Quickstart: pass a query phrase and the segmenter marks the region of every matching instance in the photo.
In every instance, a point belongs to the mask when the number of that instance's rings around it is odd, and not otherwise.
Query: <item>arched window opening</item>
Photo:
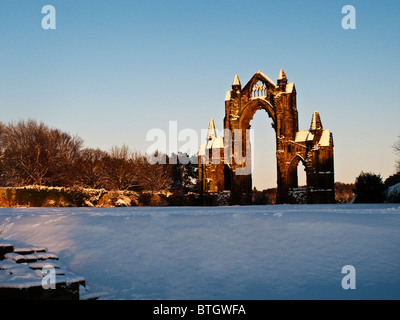
[[[253,86],[252,91],[252,97],[255,98],[263,98],[267,97],[267,89],[266,84],[261,81],[259,81]]]

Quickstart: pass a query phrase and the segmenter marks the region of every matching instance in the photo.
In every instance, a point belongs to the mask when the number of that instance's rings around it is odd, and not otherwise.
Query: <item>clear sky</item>
[[[86,0],[0,0],[0,121],[6,122],[32,118],[84,138],[85,146],[108,150],[111,146],[126,144],[133,149],[145,152],[151,142],[146,141],[146,133],[153,128],[168,129],[168,121],[178,121],[178,130],[191,128],[197,131],[208,127],[209,118],[213,118],[218,129],[223,127],[225,92],[230,89],[234,76],[238,74],[243,86],[259,69],[276,82],[281,67],[296,86],[300,129],[308,129],[313,111],[320,111],[323,127],[332,130],[335,144],[335,181],[352,182],[362,170],[381,174],[384,179],[394,172],[395,156],[391,147],[400,133],[400,0],[341,1],[331,0],[306,1],[190,0],[171,1]],[[266,113],[259,110],[252,123],[255,133],[256,159],[256,188],[276,185],[274,133]],[[342,6],[352,4],[356,10],[356,30],[342,29]],[[53,5],[56,10],[56,30],[43,30],[41,23],[44,16],[41,12],[44,5]]]

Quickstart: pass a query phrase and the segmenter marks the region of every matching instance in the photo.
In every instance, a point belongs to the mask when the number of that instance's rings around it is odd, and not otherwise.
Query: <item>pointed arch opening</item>
[[[306,177],[306,161],[301,156],[297,154],[292,160],[289,166],[287,176],[287,184],[289,188],[289,202],[296,204],[303,204],[307,203],[308,191]]]
[[[263,110],[259,111],[256,111],[251,121],[250,121],[252,137],[252,179],[253,201],[256,204],[276,204],[277,180],[277,170],[276,147],[276,138],[275,131],[271,125],[271,120]]]
[[[267,100],[259,98],[257,98],[249,101],[245,106],[242,111],[239,115],[240,119],[240,127],[243,128],[248,128],[250,124],[250,122],[253,118],[255,114],[258,110],[265,110],[270,118],[271,118],[273,123],[273,127],[275,128],[276,120],[276,116],[275,109]]]

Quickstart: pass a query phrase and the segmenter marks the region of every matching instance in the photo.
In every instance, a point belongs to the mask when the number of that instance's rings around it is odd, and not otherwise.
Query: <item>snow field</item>
[[[105,292],[101,299],[318,299],[400,299],[400,206],[393,204],[361,205],[295,205],[236,207],[170,207],[162,208],[140,207],[118,208],[10,208],[0,209],[0,229],[2,238],[21,241],[37,246],[42,246],[57,254],[68,270],[85,278],[87,284],[97,291]],[[353,265],[356,270],[356,290],[344,290],[340,284],[344,275],[341,271],[344,265]]]

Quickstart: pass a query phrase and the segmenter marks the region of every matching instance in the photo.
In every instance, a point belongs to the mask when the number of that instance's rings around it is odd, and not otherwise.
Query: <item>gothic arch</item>
[[[300,161],[304,166],[305,168],[306,166],[306,159],[305,159],[299,154],[295,154],[291,161],[290,162],[289,168],[290,167],[296,166],[294,167],[298,168],[297,167]]]
[[[259,98],[254,98],[256,99],[251,99],[243,108],[243,109],[239,114],[239,128],[244,130],[248,128],[251,121],[258,110],[265,110],[270,118],[272,119],[275,129],[276,121],[276,114],[275,109],[271,104],[271,103],[266,100]]]
[[[226,188],[216,191],[221,191],[230,188],[233,204],[250,204],[252,196],[252,180],[251,171],[243,170],[252,161],[246,129],[250,129],[250,122],[258,110],[264,110],[272,120],[272,125],[275,131],[276,145],[277,193],[277,203],[285,203],[290,202],[290,189],[298,187],[297,167],[300,161],[304,166],[306,171],[307,185],[307,202],[312,203],[334,203],[333,139],[330,130],[324,130],[318,112],[314,112],[311,125],[309,130],[298,131],[298,113],[296,103],[296,91],[294,83],[289,83],[283,70],[281,69],[276,83],[259,71],[251,78],[243,88],[237,75],[233,78],[232,89],[225,94],[225,106],[224,129],[231,133],[231,139],[225,139],[218,144],[221,154],[229,164],[218,170],[218,165],[210,164],[201,162],[205,149],[214,144],[209,141],[199,149],[199,185],[202,192],[211,192],[216,190],[208,189],[206,181],[213,180],[219,181],[215,185],[222,185]],[[235,135],[237,129],[242,130],[242,134]],[[240,161],[234,159],[239,155]]]
[[[289,188],[297,188],[298,186],[298,177],[297,170],[300,162],[304,167],[306,170],[306,160],[302,158],[299,154],[296,154],[292,159],[288,167],[287,172],[288,170],[287,179],[287,184]]]
[[[260,71],[258,71],[248,82],[243,88],[243,92],[247,93],[248,96],[250,92],[251,94],[252,89],[257,82],[263,82],[268,90],[275,90],[276,86],[277,86],[275,82],[274,82],[268,77]]]

